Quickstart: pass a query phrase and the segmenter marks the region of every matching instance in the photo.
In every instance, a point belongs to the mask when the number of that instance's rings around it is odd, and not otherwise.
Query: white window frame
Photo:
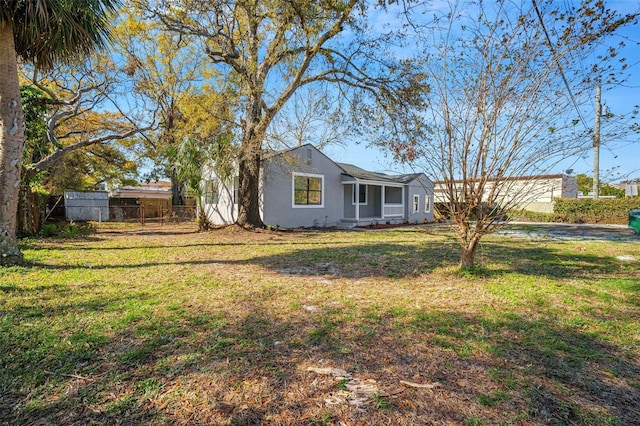
[[[387,206],[404,206],[405,204],[405,196],[406,190],[404,186],[400,185],[394,185],[384,184],[383,187],[382,191],[384,192],[389,188],[401,189],[400,190],[400,202],[398,203],[393,202],[389,203],[387,198],[387,194],[385,192],[383,195],[384,205]]]
[[[293,172],[291,182],[292,208],[324,208],[325,190],[324,175],[316,174]],[[317,178],[321,179],[321,204],[295,204],[295,178],[299,176]]]
[[[235,176],[232,180],[233,181],[232,186],[233,184],[233,204],[236,205],[238,204],[239,192],[239,176]]]
[[[365,198],[364,202],[360,201],[358,204],[362,206],[363,205],[368,205],[368,188],[366,184],[359,184],[358,187],[361,188],[365,188],[364,192]],[[352,205],[356,205],[356,195],[355,190],[356,186],[354,183],[352,186]]]
[[[412,205],[413,213],[419,213],[419,208],[420,202],[419,204],[420,199],[420,195],[418,194],[414,194],[413,197],[413,203]]]
[[[424,212],[426,213],[430,213],[431,211],[431,202],[429,196],[427,195],[429,194],[425,195],[425,207]]]
[[[203,199],[203,204],[208,205],[216,205],[219,203],[220,195],[220,187],[219,189],[220,181],[214,178],[213,179],[205,180],[204,184]]]

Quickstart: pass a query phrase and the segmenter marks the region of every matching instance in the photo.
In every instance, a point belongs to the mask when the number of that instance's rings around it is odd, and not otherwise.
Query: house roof
[[[351,164],[336,162],[327,156],[314,146],[308,143],[303,145],[285,149],[277,152],[271,152],[267,153],[263,156],[263,160],[282,155],[301,148],[310,148],[324,156],[343,170],[343,175],[349,176],[357,180],[362,180],[378,182],[382,182],[400,184],[407,184],[422,175],[422,173],[406,174],[390,175],[379,172],[374,172],[366,170]]]
[[[111,191],[110,196],[113,198],[139,198],[162,199],[170,199],[172,195],[171,188],[161,184],[159,185],[147,184],[149,185],[131,186],[122,186]]]
[[[367,171],[354,165],[343,163],[335,163],[344,170],[344,174],[352,177],[358,180],[380,181],[383,182],[406,184],[420,176],[421,173],[394,175],[388,175],[384,173]]]
[[[547,180],[554,179],[575,178],[575,176],[563,174],[547,174],[545,175],[540,175],[518,176],[506,176],[502,178],[490,177],[486,179],[487,182],[491,182],[500,180],[503,181],[514,181]],[[440,180],[432,182],[436,185],[445,184],[451,181],[447,180]],[[451,182],[457,183],[461,183],[464,181],[460,179]],[[480,180],[482,178],[470,178],[469,181]]]

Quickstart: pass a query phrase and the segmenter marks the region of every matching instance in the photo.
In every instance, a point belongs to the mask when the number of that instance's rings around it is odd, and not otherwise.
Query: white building
[[[505,203],[513,203],[516,208],[537,212],[552,213],[555,198],[578,198],[578,188],[577,177],[564,174],[511,177],[500,180],[489,178],[484,191],[486,198],[497,181],[502,185],[497,201]],[[435,191],[434,198],[436,203],[444,203],[448,201],[445,181],[434,181]],[[462,181],[455,181],[456,193],[463,194]]]

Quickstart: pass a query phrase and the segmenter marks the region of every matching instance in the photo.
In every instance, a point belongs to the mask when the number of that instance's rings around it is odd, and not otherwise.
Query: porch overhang
[[[377,221],[396,220],[404,218],[405,214],[405,185],[401,183],[378,180],[364,179],[352,176],[348,176],[349,178],[341,182],[344,187],[348,185],[353,187],[353,196],[355,211],[355,218],[344,218],[345,221],[354,221],[358,223],[362,220],[370,222]],[[354,195],[359,193],[361,185],[374,186],[380,187],[380,217],[361,217],[361,206],[359,197]],[[400,202],[390,203],[385,200],[387,187],[394,188],[399,188],[401,191]]]

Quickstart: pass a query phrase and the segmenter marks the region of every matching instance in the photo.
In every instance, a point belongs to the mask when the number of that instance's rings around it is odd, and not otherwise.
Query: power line
[[[536,0],[532,0],[533,6],[544,33],[547,43],[552,54],[553,59],[557,66],[562,79],[570,97],[572,103],[585,129],[590,130],[590,127],[587,126],[586,121],[583,116],[576,101],[568,81],[565,75],[563,68],[558,59],[549,34],[543,20],[542,15],[538,7]]]

